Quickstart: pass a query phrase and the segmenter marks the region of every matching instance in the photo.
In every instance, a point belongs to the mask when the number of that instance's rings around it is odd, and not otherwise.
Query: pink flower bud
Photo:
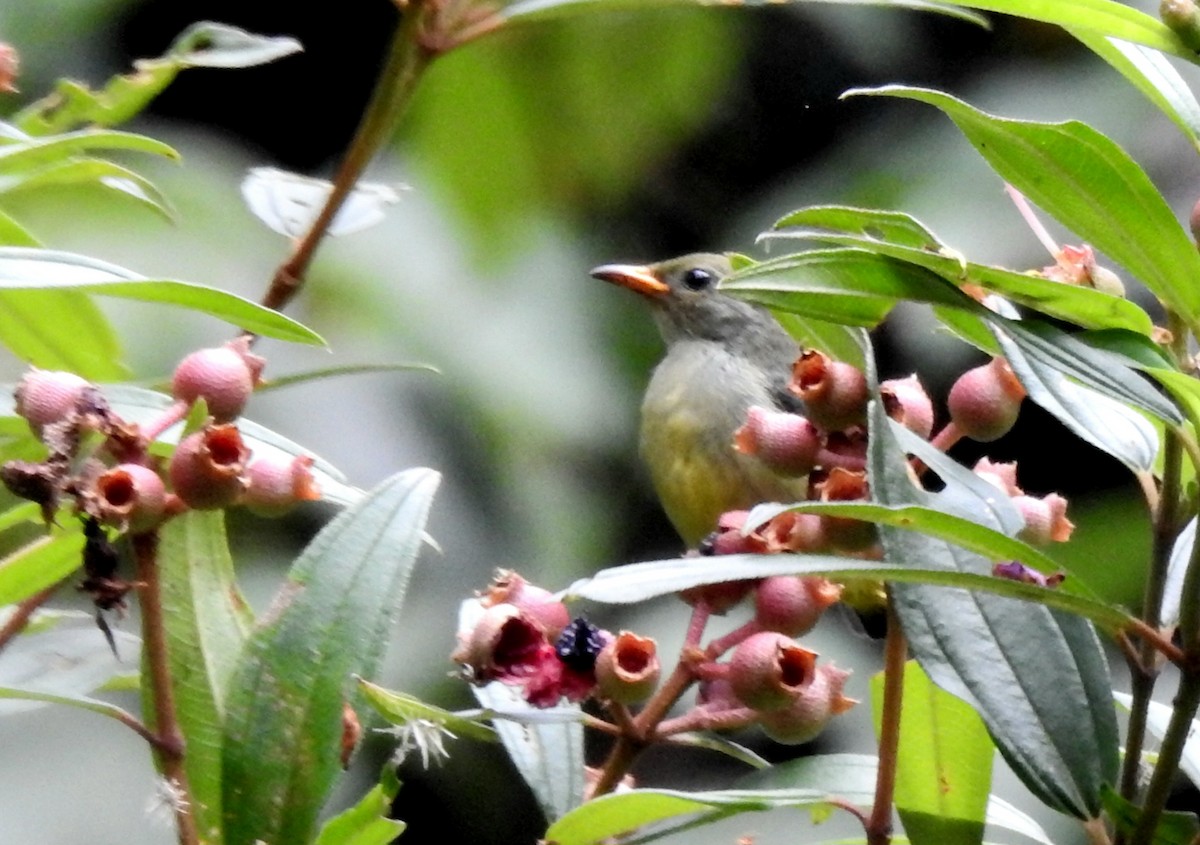
[[[154,527],[162,520],[166,507],[166,492],[164,483],[158,474],[148,467],[136,464],[121,464],[104,472],[96,478],[92,495],[88,497],[94,502],[96,519],[104,523],[128,530],[132,533],[140,533]]]
[[[280,516],[302,501],[312,501],[320,499],[320,489],[312,474],[313,457],[307,456],[290,456],[273,453],[251,461],[246,473],[248,485],[240,503],[259,516],[270,517]]]
[[[851,673],[829,665],[822,665],[815,670],[812,682],[797,695],[787,707],[762,713],[760,717],[760,723],[765,733],[777,742],[792,745],[810,742],[820,734],[833,717],[853,707],[858,701],[843,696],[844,683]]]
[[[205,400],[209,412],[217,422],[227,422],[239,416],[258,382],[265,361],[249,352],[249,338],[243,337],[219,347],[202,349],[187,355],[176,368],[172,382],[172,395],[177,399],[191,404],[201,397]]]
[[[865,376],[859,369],[848,363],[837,361],[817,350],[810,350],[803,353],[795,362],[789,389],[805,401],[808,418],[817,426],[826,431],[836,431],[864,421],[868,392]]]
[[[838,601],[841,595],[841,587],[823,578],[794,576],[776,576],[763,579],[755,589],[755,620],[763,630],[774,631],[792,637],[800,636],[813,628],[826,608]]]
[[[764,711],[785,707],[813,680],[815,665],[816,653],[802,647],[783,634],[769,631],[751,635],[737,646],[730,660],[729,679],[733,692],[742,703],[751,708]]]
[[[627,631],[621,631],[618,636],[603,647],[596,659],[595,673],[600,695],[618,703],[631,704],[645,700],[654,690],[658,683],[661,672],[654,639],[641,637]]]
[[[210,425],[200,431],[187,436],[179,443],[169,465],[169,475],[175,494],[189,507],[200,510],[222,508],[234,504],[246,488],[245,467],[250,455],[235,425]]]
[[[914,374],[906,378],[886,380],[880,384],[880,395],[887,415],[925,439],[930,439],[934,422],[934,412],[932,402],[916,375]]]
[[[773,411],[759,406],[754,406],[749,409],[746,422],[734,433],[734,447],[738,452],[756,456],[777,473],[794,476],[803,476],[812,470],[823,439],[814,425],[806,418],[797,414]]]
[[[991,442],[1008,433],[1016,422],[1021,403],[1027,393],[1007,363],[1001,358],[996,358],[987,364],[967,371],[956,380],[949,393],[947,403],[951,418],[963,435],[980,442]]]
[[[17,415],[25,418],[34,434],[41,438],[44,427],[63,421],[76,412],[80,401],[92,386],[87,380],[71,372],[33,369],[22,378],[15,390],[15,407]]]
[[[1058,494],[1052,493],[1040,499],[1026,495],[1014,496],[1011,500],[1025,520],[1025,527],[1017,534],[1018,538],[1033,545],[1046,545],[1052,542],[1064,542],[1069,539],[1075,526],[1066,516],[1067,500]]]
[[[997,463],[983,456],[974,466],[973,472],[996,487],[1010,497],[1023,494],[1023,490],[1017,484],[1017,462]]]

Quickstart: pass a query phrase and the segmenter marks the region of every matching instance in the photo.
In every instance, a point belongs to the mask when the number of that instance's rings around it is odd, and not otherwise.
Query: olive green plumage
[[[783,478],[771,472],[758,459],[733,450],[733,436],[752,404],[776,409],[796,402],[784,389],[799,348],[767,310],[739,301],[715,289],[718,281],[732,272],[728,258],[718,254],[694,254],[648,266],[606,265],[592,271],[595,277],[631,288],[646,298],[668,349],[653,373],[642,404],[641,452],[666,513],[686,543],[692,547],[715,528],[718,515],[765,501],[792,501],[805,497],[804,478]]]

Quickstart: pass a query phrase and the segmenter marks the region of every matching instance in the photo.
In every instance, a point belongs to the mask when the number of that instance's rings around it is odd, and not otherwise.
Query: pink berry
[[[240,502],[255,514],[266,517],[280,516],[302,501],[312,501],[320,498],[320,488],[316,483],[311,470],[313,459],[309,456],[288,456],[275,453],[252,460],[247,469],[247,488]]]
[[[235,504],[246,488],[245,467],[250,455],[235,425],[208,425],[202,430],[184,438],[177,447],[169,466],[169,475],[175,494],[189,507],[200,510],[222,508]]]
[[[810,350],[803,353],[795,363],[789,389],[805,402],[808,418],[817,426],[826,431],[837,431],[862,422],[865,416],[868,391],[865,377],[862,371],[850,364],[835,360],[817,350]]]
[[[139,533],[154,527],[161,521],[166,508],[166,488],[161,478],[153,469],[137,464],[121,464],[106,471],[96,479],[94,489],[98,517],[102,522],[127,528],[132,533]]]
[[[729,680],[734,693],[741,702],[752,709],[765,711],[785,707],[812,681],[815,667],[816,653],[802,647],[783,634],[768,631],[753,634],[738,645],[730,659]]]
[[[76,411],[80,400],[91,385],[87,380],[71,372],[33,369],[22,378],[15,391],[16,413],[27,421],[34,433],[40,437],[44,427],[65,420]]]
[[[172,382],[172,396],[190,404],[201,398],[205,400],[209,412],[217,422],[227,422],[239,416],[258,382],[264,363],[263,359],[249,353],[249,338],[240,338],[223,346],[198,350],[185,357],[176,368]]]
[[[949,393],[947,403],[951,419],[963,435],[980,442],[991,442],[1008,433],[1016,422],[1021,403],[1027,393],[1004,359],[995,358],[990,363],[967,371],[956,380]]]
[[[844,712],[858,702],[843,695],[844,683],[851,673],[829,665],[823,665],[815,670],[812,682],[795,697],[788,707],[762,713],[759,721],[767,735],[776,741],[785,744],[802,744],[815,739],[825,728],[834,715]]]
[[[657,685],[661,671],[654,639],[639,636],[628,631],[623,631],[602,648],[596,659],[595,674],[600,694],[610,700],[626,704],[632,704],[645,700],[654,690]]]

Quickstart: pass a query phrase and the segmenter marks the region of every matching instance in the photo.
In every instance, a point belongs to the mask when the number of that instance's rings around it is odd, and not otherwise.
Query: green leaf
[[[1069,30],[1082,29],[1140,44],[1192,61],[1196,60],[1196,53],[1185,46],[1172,31],[1156,18],[1112,0],[940,0],[948,4],[987,11],[992,11],[1059,25]]]
[[[959,305],[964,295],[936,275],[921,268],[861,249],[842,248],[810,251],[770,260],[736,272],[721,282],[722,289],[741,298],[778,310],[829,322],[870,328],[880,323],[897,302],[914,300],[946,305]]]
[[[207,286],[172,280],[149,280],[121,267],[74,253],[19,247],[0,247],[0,285],[6,292],[23,291],[38,297],[64,290],[174,305],[213,315],[249,332],[284,340],[323,346],[324,340],[313,331],[283,314],[227,292]]]
[[[24,632],[7,643],[0,666],[0,698],[9,699],[0,703],[0,716],[38,708],[46,703],[61,703],[101,712],[87,695],[103,686],[109,679],[128,668],[122,661],[136,657],[140,644],[138,636],[116,629],[113,635],[120,658],[115,655],[93,619],[88,618],[69,625]]]
[[[309,841],[315,833],[317,816],[338,771],[344,706],[356,697],[355,675],[371,676],[377,668],[392,624],[397,615],[422,541],[425,521],[440,476],[429,469],[412,469],[392,477],[325,526],[296,562],[274,604],[245,645],[226,700],[222,782],[226,845],[250,845],[256,841],[300,843]]]
[[[455,736],[484,741],[496,741],[496,731],[482,721],[486,714],[471,716],[455,713],[422,701],[414,696],[384,688],[360,678],[357,683],[366,701],[391,724],[404,725],[415,720],[429,721],[438,724]]]
[[[1035,275],[970,262],[944,244],[919,221],[903,213],[835,206],[816,206],[795,211],[778,221],[773,230],[761,235],[766,239],[786,238],[822,241],[867,250],[925,268],[957,286],[975,285],[1051,316],[1091,328],[1124,328],[1146,335],[1151,333],[1153,324],[1148,314],[1133,302],[1090,288],[1054,281]],[[963,301],[960,307],[973,307]]]
[[[550,826],[544,840],[561,845],[590,845],[619,837],[623,845],[633,845],[659,838],[670,833],[714,822],[740,813],[785,808],[825,809],[831,797],[825,790],[798,788],[769,790],[730,790],[692,793],[671,790],[639,789],[603,796],[587,802]],[[626,834],[654,824],[653,830],[626,838]]]
[[[190,26],[177,37],[165,57],[185,67],[227,68],[238,69],[266,64],[303,51],[300,42],[288,36],[266,36],[255,34],[231,25],[202,20]]]
[[[94,150],[113,151],[128,151],[159,155],[172,159],[179,159],[179,154],[170,146],[146,136],[113,130],[87,129],[42,138],[34,137],[13,143],[0,145],[0,174],[11,174],[58,162],[67,157]]]
[[[414,371],[441,374],[437,368],[429,364],[413,363],[396,363],[392,364],[365,364],[337,366],[304,372],[272,377],[261,386],[256,388],[256,392],[264,392],[325,379],[351,375],[381,373],[408,372]]]
[[[17,603],[61,581],[81,566],[84,540],[81,530],[56,530],[50,535],[36,539],[15,550],[0,560],[0,606]]]
[[[996,326],[995,332],[1005,357],[1031,400],[1055,417],[1079,437],[1117,459],[1134,473],[1149,473],[1158,453],[1159,441],[1157,429],[1148,419],[1113,397],[1111,390],[1102,392],[1091,387],[1092,380],[1082,386],[1068,380],[1059,369],[1042,354],[1046,347],[1039,341],[1055,342],[1053,337],[1038,336],[1038,345],[1029,347],[1030,335],[1023,332],[1015,336]],[[1166,410],[1159,394],[1147,390],[1148,386],[1141,376],[1126,368],[1114,368],[1102,372],[1106,382],[1117,381],[1136,392],[1138,398],[1151,397],[1156,407]],[[1071,354],[1060,347],[1057,360]],[[1074,357],[1073,363],[1087,364]],[[1122,390],[1122,397],[1128,397],[1129,391]]]
[[[913,660],[905,666],[895,793],[894,802],[904,824],[905,832],[913,843],[977,845],[982,842],[990,787],[994,747],[981,720],[968,704],[936,687]],[[879,673],[870,681],[874,721],[878,733],[882,712],[883,674]]]
[[[390,764],[383,767],[379,781],[356,805],[329,819],[322,827],[315,841],[315,845],[387,845],[395,840],[406,828],[403,822],[389,818],[392,803],[401,785],[396,776],[395,767]]]
[[[981,112],[961,101],[937,91],[899,86],[887,86],[875,89],[855,89],[846,95],[894,96],[926,102],[945,112],[1000,176],[1088,242],[1128,268],[1163,302],[1181,314],[1193,326],[1200,326],[1200,288],[1193,283],[1200,274],[1200,255],[1175,215],[1143,170],[1115,143],[1085,124],[1074,121],[1053,124],[1000,118]]]
[[[750,749],[717,734],[688,732],[672,735],[668,742],[672,745],[709,750],[719,753],[757,769],[769,768],[771,763]]]
[[[863,363],[863,347],[857,334],[864,330],[832,322],[808,318],[795,313],[780,312],[774,315],[778,321],[791,336],[797,340],[798,344],[807,349],[817,349],[837,360],[853,364],[861,367]]]
[[[1187,83],[1159,51],[1084,30],[1068,28],[1070,33],[1112,66],[1172,120],[1194,146],[1200,147],[1200,106]]]
[[[158,562],[176,714],[189,748],[184,760],[199,829],[209,832],[207,842],[220,845],[221,807],[222,725],[226,698],[236,664],[253,619],[237,585],[225,533],[223,510],[199,512],[191,510],[167,522],[161,529]],[[153,715],[154,709],[148,686],[143,689],[143,712]]]
[[[31,365],[46,369],[71,371],[90,379],[104,381],[125,378],[129,373],[121,362],[122,353],[114,331],[104,314],[85,294],[70,290],[0,290],[0,341],[18,358]],[[3,262],[0,258],[0,285],[3,285]]]
[[[14,246],[35,247],[39,245],[37,240],[33,235],[10,216],[0,210],[0,246],[10,245]]]
[[[138,60],[135,72],[112,77],[98,92],[70,79],[59,80],[53,93],[31,104],[16,115],[13,123],[30,135],[45,136],[63,132],[82,125],[109,127],[127,122],[139,113],[173,81],[180,70],[189,67],[240,68],[271,61],[301,50],[300,44],[291,38],[256,36],[234,27],[201,21],[185,30],[162,58]]]
[[[151,182],[130,169],[101,159],[73,157],[31,170],[0,178],[0,193],[9,193],[38,190],[48,186],[63,185],[91,185],[137,201],[169,219],[173,218],[167,201]]]
[[[1155,827],[1152,842],[1156,845],[1190,845],[1195,842],[1200,832],[1200,825],[1194,812],[1180,811],[1167,811],[1162,814]],[[1124,838],[1130,838],[1137,827],[1141,814],[1141,808],[1124,798],[1114,790],[1110,788],[1105,790],[1103,797],[1104,807],[1118,834]]]
[[[1040,604],[1016,602],[1007,597],[974,591],[894,584],[890,595],[913,654],[935,684],[975,706],[1002,754],[1029,789],[1047,805],[1083,820],[1099,814],[1101,787],[1114,781],[1118,766],[1118,736],[1107,661],[1088,621]],[[868,462],[873,498],[886,505],[939,504],[939,497],[913,486],[904,452],[892,437],[892,425],[877,403],[871,405]],[[882,526],[880,532],[887,558],[898,563],[975,574],[990,572],[990,562],[938,539]]]
[[[563,591],[566,599],[584,599],[611,604],[630,604],[703,585],[784,575],[820,576],[839,582],[876,581],[985,592],[1059,609],[1087,617],[1113,633],[1127,627],[1132,620],[1128,613],[1118,608],[1060,590],[1045,588],[977,572],[952,571],[911,558],[870,562],[832,556],[799,554],[747,555],[682,558],[625,565],[602,570],[590,577],[578,580]],[[933,596],[952,590],[930,590]],[[928,539],[914,534],[918,541]]]
[[[651,5],[644,0],[518,0],[502,8],[501,14],[504,19],[510,21],[529,18],[550,19],[600,10],[610,11],[624,9],[641,10]],[[937,0],[825,0],[829,2],[842,2],[849,5],[872,5],[936,13],[973,23],[984,28],[988,27],[986,19],[976,13],[955,8],[951,5]],[[713,5],[717,0],[653,0],[653,5]],[[734,5],[756,6],[763,5],[772,0],[738,0]]]
[[[565,816],[583,802],[585,761],[580,705],[563,705],[549,709],[537,709],[528,704],[517,690],[498,681],[482,686],[472,686],[471,691],[482,706],[495,715],[493,726],[515,767],[532,792],[547,820],[552,822]],[[474,628],[484,609],[478,600],[472,599],[461,603],[457,629],[460,635]]]

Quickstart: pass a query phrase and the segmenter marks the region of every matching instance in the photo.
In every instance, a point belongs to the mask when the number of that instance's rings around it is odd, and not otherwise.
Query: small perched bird
[[[687,545],[693,548],[716,527],[718,517],[726,511],[748,508],[763,501],[794,501],[805,498],[806,478],[785,478],[771,471],[756,457],[734,451],[734,432],[744,423],[751,405],[781,410],[799,410],[802,403],[785,388],[800,349],[768,311],[718,292],[717,281],[733,272],[727,256],[714,254],[694,254],[646,266],[611,264],[592,269],[591,276],[631,289],[647,299],[666,345],[666,355],[653,372],[642,406],[640,449],[665,512]]]

